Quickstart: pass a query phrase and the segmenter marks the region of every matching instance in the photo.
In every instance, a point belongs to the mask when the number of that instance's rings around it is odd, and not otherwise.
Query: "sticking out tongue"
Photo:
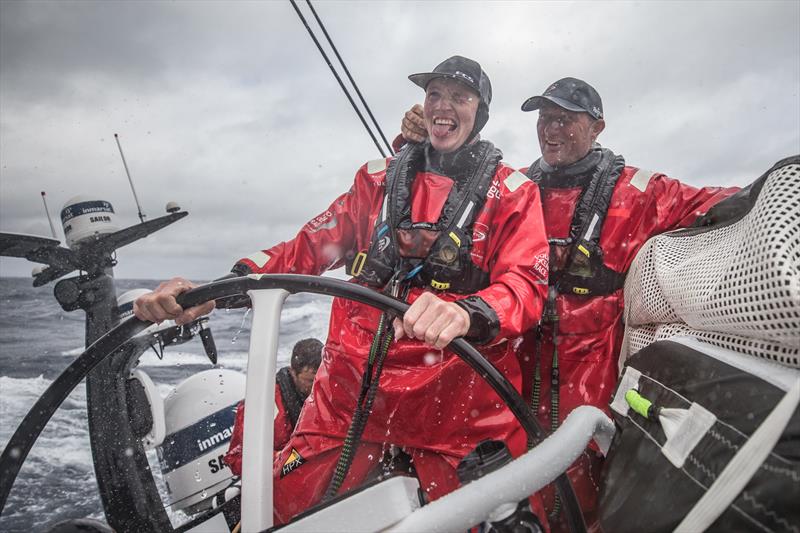
[[[452,121],[446,120],[436,120],[432,126],[432,135],[439,137],[443,137],[447,135],[452,131],[456,129],[456,125]]]

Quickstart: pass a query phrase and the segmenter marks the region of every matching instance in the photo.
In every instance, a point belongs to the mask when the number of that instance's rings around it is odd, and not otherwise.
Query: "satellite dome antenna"
[[[143,238],[187,216],[175,202],[169,203],[168,214],[145,221],[129,172],[128,177],[138,209],[139,223],[119,229],[112,204],[95,196],[79,195],[69,200],[61,211],[61,220],[67,246],[62,246],[58,239],[41,236],[0,232],[0,256],[23,258],[43,265],[32,272],[34,288],[55,281],[53,293],[61,308],[68,312],[82,310],[85,314],[85,345],[90,346],[119,323],[120,315],[116,294],[113,269],[117,265],[116,250]],[[137,409],[128,404],[128,373],[118,367],[127,361],[125,352],[94,365],[86,376],[86,401],[93,461],[104,510],[114,530],[169,530],[169,517],[161,507],[145,505],[147,516],[137,514],[137,502],[161,502],[149,469],[141,469],[137,466],[147,462],[140,437],[132,428],[128,416]],[[209,358],[215,361],[216,349],[206,331],[201,333]],[[6,497],[0,489],[0,512],[4,506]],[[127,174],[128,170],[118,138],[115,133]],[[44,191],[42,197],[49,215]]]

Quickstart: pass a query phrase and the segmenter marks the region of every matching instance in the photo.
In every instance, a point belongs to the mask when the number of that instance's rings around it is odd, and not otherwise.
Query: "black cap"
[[[435,67],[433,72],[408,75],[408,79],[425,90],[430,81],[437,78],[448,78],[456,80],[467,86],[479,94],[481,101],[488,106],[491,101],[492,93],[490,81],[478,62],[471,59],[460,56],[452,56]]]
[[[559,80],[549,86],[541,96],[534,96],[527,99],[522,105],[522,111],[532,111],[541,108],[544,101],[549,101],[567,110],[577,112],[585,112],[596,119],[603,119],[602,101],[598,92],[590,85],[582,80],[568,77]]]

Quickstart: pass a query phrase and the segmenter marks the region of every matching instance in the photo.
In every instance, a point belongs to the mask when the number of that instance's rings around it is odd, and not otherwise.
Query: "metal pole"
[[[140,205],[134,186],[126,161],[119,139],[118,134],[115,132],[114,136],[119,149],[119,150],[129,183],[135,200],[138,212],[138,216],[141,222],[145,222],[145,216],[142,212]]]
[[[54,239],[58,240],[56,233],[48,208],[46,201],[46,192],[41,190],[41,195],[45,210],[46,214],[50,227],[52,235]]]

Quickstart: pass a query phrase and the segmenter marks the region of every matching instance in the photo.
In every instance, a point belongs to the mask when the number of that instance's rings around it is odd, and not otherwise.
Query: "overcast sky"
[[[113,202],[121,227],[137,223],[136,210],[113,134],[118,132],[144,212],[150,219],[163,214],[166,201],[174,200],[191,213],[188,218],[118,252],[118,278],[164,278],[179,274],[199,280],[224,275],[236,259],[289,238],[349,186],[359,165],[379,155],[288,1],[53,2],[0,0],[0,231],[50,235],[39,192],[45,189],[54,217],[73,195],[88,194]],[[534,113],[521,113],[520,103],[561,77],[574,76],[591,82],[603,97],[607,126],[599,140],[635,166],[658,170],[696,186],[747,184],[779,159],[800,152],[800,2],[423,2],[315,1],[315,7],[386,134],[394,138],[403,112],[424,96],[405,76],[432,69],[440,60],[458,53],[480,61],[495,87],[490,117],[483,134],[503,150],[507,163],[521,168],[539,156]],[[0,276],[28,276],[34,265],[23,260],[2,259]]]

